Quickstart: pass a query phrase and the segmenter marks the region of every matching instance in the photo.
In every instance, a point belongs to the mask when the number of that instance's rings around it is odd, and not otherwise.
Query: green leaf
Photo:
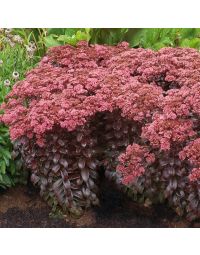
[[[67,35],[61,35],[58,37],[58,41],[62,41],[61,42],[75,46],[77,42],[77,40],[74,34],[72,37],[70,37]]]
[[[4,161],[0,161],[0,171],[3,175],[4,174],[6,173],[6,165]]]
[[[69,28],[65,29],[65,30],[64,34],[70,37],[71,37],[76,34],[79,30],[78,28]]]
[[[3,155],[3,158],[5,163],[7,167],[10,165],[10,160],[6,157]]]
[[[3,178],[1,185],[2,183],[2,185],[5,189],[6,185],[7,187],[11,187],[13,183],[13,182],[9,176],[5,175],[1,176],[3,177],[2,180]]]
[[[81,31],[85,29],[77,28],[51,28],[49,29],[48,30],[48,36],[52,35],[55,36],[66,35],[70,37],[71,37],[76,34],[76,32],[80,30]]]
[[[66,42],[64,43],[68,42],[71,37],[67,35],[61,35],[59,36],[58,36],[57,40],[59,41]],[[74,37],[75,37],[75,36],[74,35]]]
[[[13,174],[14,176],[16,169],[15,170],[15,165],[14,161],[11,161],[9,169],[12,176]]]
[[[183,47],[189,47],[196,48],[200,48],[200,39],[198,38],[195,38],[191,39],[185,39],[181,42],[180,46]]]
[[[1,155],[8,159],[11,159],[11,153],[6,149],[0,148],[0,154],[3,154]]]
[[[57,41],[53,35],[50,35],[44,38],[45,45],[47,48],[50,47],[61,45],[61,44],[58,40]]]
[[[78,41],[85,40],[89,40],[88,35],[86,33],[79,31],[78,30],[76,34],[76,38]]]
[[[182,40],[182,42],[180,44],[181,47],[189,47],[190,43],[190,40],[189,39],[186,39]]]
[[[60,35],[64,34],[66,29],[64,28],[50,28],[47,30],[47,34],[49,35],[53,35],[51,34],[56,35]]]
[[[153,48],[156,50],[158,50],[166,46],[165,45],[165,44],[161,42],[157,42],[159,43],[154,44]]]

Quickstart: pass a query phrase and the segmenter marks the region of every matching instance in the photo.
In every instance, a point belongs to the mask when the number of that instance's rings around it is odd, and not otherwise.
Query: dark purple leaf
[[[60,164],[64,166],[64,168],[68,168],[68,164],[67,160],[63,159],[61,159],[59,160]]]
[[[61,165],[57,164],[53,166],[52,169],[53,172],[56,173],[59,171],[60,167],[60,166]]]
[[[77,141],[80,142],[81,141],[83,137],[83,133],[78,133],[76,139],[77,137]]]
[[[84,182],[87,182],[89,178],[89,169],[83,168],[85,169],[81,169],[81,176]]]
[[[57,164],[60,158],[60,154],[56,153],[53,158],[54,165],[55,164]]]
[[[78,166],[81,170],[82,169],[85,167],[85,160],[81,158],[78,160]]]

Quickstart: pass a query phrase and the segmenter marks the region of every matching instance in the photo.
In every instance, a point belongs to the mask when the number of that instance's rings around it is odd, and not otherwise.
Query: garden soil
[[[155,228],[164,227],[162,228],[173,227],[200,227],[200,222],[190,223],[177,217],[175,213],[169,209],[165,205],[148,208],[142,207],[135,203],[125,196],[113,188],[112,188],[110,184],[104,184],[105,187],[101,187],[102,192],[100,195],[100,199],[101,207],[93,208],[85,212],[83,216],[79,219],[74,219],[66,217],[52,216],[51,210],[47,204],[40,198],[38,191],[26,186],[18,186],[5,191],[1,191],[0,198],[0,227],[7,227],[12,228],[17,227],[21,228],[26,227],[43,228],[47,227],[62,228],[86,227],[95,228],[113,228],[117,227],[136,228],[149,228],[147,227]]]

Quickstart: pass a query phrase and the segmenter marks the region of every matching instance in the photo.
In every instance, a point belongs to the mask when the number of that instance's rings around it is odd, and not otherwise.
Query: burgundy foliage
[[[119,187],[126,186],[136,200],[143,203],[167,202],[180,215],[185,215],[190,221],[200,217],[200,88],[200,53],[194,49],[172,48],[164,48],[157,52],[143,49],[132,49],[124,42],[117,46],[88,45],[82,41],[76,48],[68,45],[52,48],[39,64],[39,66],[28,73],[25,80],[16,83],[6,101],[1,107],[5,112],[1,120],[10,127],[11,138],[15,143],[15,148],[20,151],[26,167],[32,171],[32,182],[40,186],[41,194],[54,206],[60,206],[73,212],[81,211],[82,207],[98,204],[98,173],[103,168],[107,178],[116,182]]]

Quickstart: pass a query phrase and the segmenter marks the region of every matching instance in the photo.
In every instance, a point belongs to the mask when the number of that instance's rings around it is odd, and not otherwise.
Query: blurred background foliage
[[[155,29],[142,29],[136,33],[134,37],[130,38],[129,42],[131,47],[135,47],[150,48],[155,50],[159,50],[160,48],[167,47],[188,47],[200,49],[200,29],[196,28],[187,29],[181,28],[167,28],[163,29],[161,28],[157,28]]]
[[[145,28],[141,29],[137,28],[55,28],[24,28],[6,29],[0,28],[0,104],[4,101],[7,94],[12,88],[15,82],[24,78],[26,72],[34,67],[45,54],[49,47],[67,44],[76,46],[77,42],[84,40],[88,41],[89,44],[104,44],[115,45],[123,41],[129,42],[130,47],[139,48],[139,47],[157,50],[163,47],[191,47],[200,50],[200,28]],[[0,123],[0,187],[3,188],[10,187],[18,183],[25,183],[27,177],[21,169],[22,167],[19,159],[12,159],[12,144],[9,137],[9,132],[7,127]]]

